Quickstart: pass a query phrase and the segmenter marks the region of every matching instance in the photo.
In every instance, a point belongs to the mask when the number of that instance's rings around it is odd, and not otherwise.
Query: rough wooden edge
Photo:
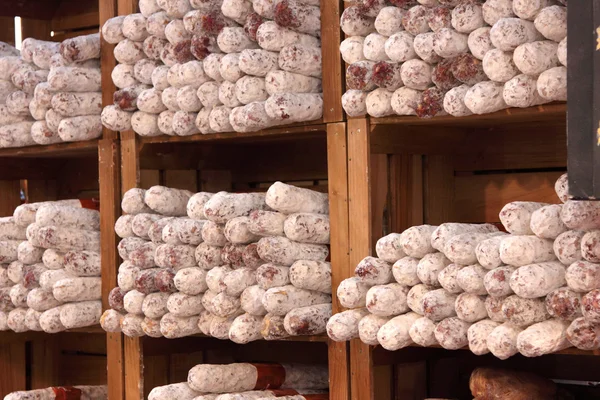
[[[104,139],[99,142],[99,173],[101,217],[102,275],[102,290],[103,310],[108,308],[108,295],[111,289],[117,285],[117,271],[119,263],[116,247],[117,239],[114,229],[115,222],[119,214],[120,194],[119,143],[112,139]],[[107,333],[107,363],[109,398],[123,398],[124,390],[123,347],[123,335],[116,333]]]
[[[370,176],[370,156],[369,123],[366,118],[349,120],[347,123],[348,127],[348,177],[349,213],[352,217],[349,224],[349,259],[350,265],[355,265],[371,253],[371,236],[372,226],[371,221]],[[373,382],[373,369],[372,348],[356,338],[350,342],[351,400],[375,400]]]
[[[326,0],[321,2],[321,34],[322,64],[323,98],[324,102],[323,119],[325,123],[339,122],[344,120],[344,112],[342,106],[341,99],[344,88],[343,74],[342,73],[343,63],[339,49],[342,38],[342,34],[340,26],[340,12],[343,8],[341,0]]]
[[[124,337],[124,352],[125,400],[139,400],[143,399],[143,350],[141,338],[136,338]],[[140,174],[138,148],[139,150],[138,136],[132,131],[121,132],[121,187],[122,193],[132,188],[138,187]]]
[[[336,123],[327,125],[328,172],[331,234],[331,246],[332,284],[332,309],[334,313],[342,311],[337,298],[335,289],[343,279],[353,276],[349,260],[349,243],[348,182],[347,155],[347,135],[345,123]],[[329,357],[330,397],[334,399],[350,399],[349,354],[348,343],[329,341],[328,350]]]

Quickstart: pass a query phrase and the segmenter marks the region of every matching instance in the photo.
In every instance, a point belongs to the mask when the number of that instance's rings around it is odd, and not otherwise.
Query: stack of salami
[[[567,178],[565,173],[556,183],[556,193],[564,204],[550,204],[530,202],[515,202],[507,204],[500,213],[500,220],[509,233],[501,232],[492,224],[479,225],[448,223],[437,226],[424,225],[412,227],[400,234],[390,234],[377,242],[378,258],[367,257],[357,266],[354,277],[343,281],[338,290],[338,298],[343,306],[352,309],[331,317],[328,325],[329,336],[335,340],[348,340],[357,336],[367,344],[380,344],[389,351],[415,344],[426,346],[440,345],[447,349],[457,349],[467,346],[476,354],[492,353],[503,360],[517,353],[530,357],[551,353],[573,346],[583,349],[600,349],[600,301],[600,242],[598,234],[600,226],[600,203],[568,200]]]
[[[264,400],[276,398],[283,400],[329,400],[328,388],[329,384],[328,370],[326,366],[294,364],[263,364],[238,363],[225,365],[201,364],[194,367],[189,371],[188,382],[173,384],[154,388],[148,396],[148,400]]]
[[[331,268],[327,261],[329,236],[328,202],[327,195],[277,182],[266,193],[196,193],[162,187],[154,187],[148,190],[132,189],[125,194],[122,205],[126,214],[118,219],[115,230],[123,239],[119,245],[120,256],[125,260],[119,269],[119,287],[112,291],[109,298],[111,309],[104,313],[102,324],[107,331],[122,331],[129,336],[151,336],[173,338],[202,333],[208,336],[244,343],[264,338],[275,339],[291,336],[324,333],[327,319],[331,316]]]
[[[566,101],[566,34],[566,0],[559,0],[564,6],[550,0],[536,1],[520,0],[360,0],[358,4],[348,7],[341,16],[341,27],[347,36],[340,48],[344,60],[349,64],[346,76],[348,90],[342,98],[343,106],[349,116],[369,115],[375,117],[394,115],[414,115],[425,118],[449,114],[455,117],[495,112],[510,107],[528,107],[555,101]]]
[[[107,400],[108,396],[107,385],[102,386],[75,386],[55,387],[26,391],[13,392],[5,396],[3,400],[10,400],[49,399],[61,399],[84,400]]]
[[[20,333],[28,330],[52,333],[98,324],[101,313],[101,298],[99,216],[98,211],[82,208],[80,200],[66,200],[57,202],[31,203],[17,207],[13,216],[2,220],[3,238],[13,238],[2,242],[2,258],[4,263],[11,263],[0,270],[1,281],[0,298],[0,330],[12,330]]]
[[[105,126],[114,130],[132,129],[141,136],[174,135],[183,136],[234,131],[249,132],[284,124],[318,119],[322,116],[320,26],[319,0],[253,0],[139,0],[140,13],[111,19],[103,26],[103,37],[107,42],[117,44],[114,53],[119,64],[112,72],[113,81],[119,89],[114,96],[114,105],[104,108],[102,120]]]
[[[19,147],[37,144],[47,144],[95,139],[101,135],[101,124],[99,116],[101,111],[100,64],[99,66],[100,46],[99,34],[70,38],[61,43],[44,41],[28,38],[23,41],[21,53],[3,43],[0,47],[0,78],[3,103],[0,121],[0,147]]]

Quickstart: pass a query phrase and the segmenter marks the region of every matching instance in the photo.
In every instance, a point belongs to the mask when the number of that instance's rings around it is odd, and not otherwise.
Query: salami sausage
[[[517,338],[517,348],[521,354],[527,357],[536,357],[562,350],[572,346],[567,339],[566,332],[570,324],[569,322],[556,319],[546,321],[537,323],[529,327],[519,334]]]
[[[533,23],[519,18],[502,18],[494,24],[490,31],[490,39],[493,45],[498,49],[502,51],[513,51],[519,46],[526,43],[534,42],[543,38],[541,34],[536,30]]]
[[[284,315],[291,310],[295,308],[319,304],[325,304],[330,302],[330,297],[328,294],[317,292],[296,288],[290,285],[268,289],[263,297],[263,305],[266,311],[272,314],[279,315]]]
[[[437,55],[443,58],[452,58],[468,51],[468,35],[460,33],[450,28],[443,28],[435,33],[434,44],[434,50]]]
[[[533,264],[520,267],[511,275],[510,285],[514,292],[521,297],[526,298],[535,298],[545,296],[549,293],[565,284],[565,268],[560,262],[547,262],[543,263]]]
[[[487,0],[482,6],[482,15],[484,20],[488,25],[492,26],[499,20],[503,18],[508,18],[516,16],[513,12],[513,0]]]
[[[434,333],[436,325],[437,324],[427,318],[423,317],[416,320],[412,325],[409,330],[409,334],[412,340],[417,344],[424,347],[433,346],[438,344],[437,340]]]
[[[431,244],[431,236],[437,227],[438,226],[426,225],[412,227],[406,230],[401,234],[400,245],[407,256],[417,258],[421,258],[430,253],[434,253],[435,251]]]
[[[567,320],[574,320],[582,315],[581,308],[581,294],[573,291],[566,287],[557,289],[547,295],[545,300],[546,308],[551,317]]]
[[[600,325],[594,321],[590,321],[584,318],[577,318],[570,325],[566,332],[567,338],[571,344],[580,349],[585,350],[594,350],[600,348]]]
[[[107,42],[111,44],[116,44],[125,39],[125,37],[122,32],[122,26],[125,16],[117,16],[107,20],[103,25],[101,30],[103,39]]]
[[[467,332],[471,325],[470,323],[463,321],[455,317],[447,318],[437,324],[434,333],[436,339],[442,347],[448,350],[457,350],[468,345],[468,339]]]
[[[538,238],[534,236],[518,235],[508,235],[502,241],[500,247],[500,257],[505,264],[512,265],[517,267],[535,263],[551,261],[556,259],[553,248],[553,244],[552,240]]]
[[[532,75],[536,75],[558,65],[557,50],[558,45],[554,42],[550,41],[537,41],[529,43],[524,43],[515,49],[513,59],[515,64],[520,71],[526,74]]]
[[[260,47],[266,50],[273,51],[281,51],[284,47],[295,44],[308,45],[306,46],[320,47],[320,41],[316,37],[309,35],[295,32],[289,29],[280,26],[276,23],[272,21],[268,21],[260,25],[256,34],[257,41]],[[373,21],[371,18],[371,30],[373,30]],[[347,10],[347,9],[342,16],[342,21]]]
[[[405,86],[412,89],[424,90],[432,84],[431,76],[432,72],[432,67],[424,61],[416,59],[412,59],[403,63],[401,69],[401,76]]]
[[[392,351],[398,350],[414,343],[409,334],[409,330],[416,320],[417,320],[421,317],[417,314],[412,312],[407,313],[393,318],[380,328],[377,334],[378,341],[385,350]]]
[[[469,345],[469,349],[476,355],[482,355],[486,354],[490,352],[487,341],[488,337],[494,329],[501,325],[497,322],[492,321],[488,319],[486,319],[475,323],[469,327],[467,334]]]
[[[487,311],[485,307],[485,297],[469,293],[462,293],[456,298],[455,307],[457,317],[463,321],[471,323],[479,321],[488,317]]]
[[[439,289],[435,290],[432,290],[424,294],[422,298],[423,315],[428,318],[436,322],[452,316],[456,315],[455,308],[455,303],[457,296],[448,292],[444,289]]]
[[[345,9],[341,16],[340,25],[343,32],[348,36],[362,36],[364,37],[375,30],[375,19],[366,15],[361,7],[357,6],[352,6]]]
[[[236,364],[222,365],[200,364],[191,369],[188,375],[188,383],[192,389],[207,393],[222,393],[241,392],[251,390],[261,390],[292,387],[297,389],[316,390],[326,388],[328,383],[327,367],[297,364],[260,364],[238,363]],[[222,377],[233,375],[243,377],[243,379],[233,381],[219,378],[213,379],[210,377]],[[274,375],[271,371],[275,371]]]
[[[253,285],[246,288],[242,293],[240,297],[240,302],[242,310],[251,315],[262,316],[266,314],[266,310],[262,304],[262,298],[265,292],[265,290],[261,288],[257,285]]]
[[[509,295],[513,293],[513,290],[510,285],[510,277],[514,272],[516,268],[509,266],[504,266],[492,270],[487,273],[484,278],[484,285],[489,295],[496,297],[501,297]]]
[[[515,295],[512,295],[505,299],[502,304],[502,313],[508,322],[518,326],[525,326],[546,320],[548,316],[543,299],[527,299],[521,298]]]
[[[505,323],[500,325],[493,330],[489,334],[486,341],[488,348],[493,355],[502,360],[504,360],[518,353],[517,342],[518,335],[523,331],[523,329],[510,323]]]
[[[351,36],[342,41],[340,48],[340,52],[344,61],[348,64],[352,64],[356,62],[365,60],[364,51],[363,53],[364,43],[364,37],[360,36]]]
[[[416,115],[416,111],[417,104],[420,99],[421,95],[421,91],[405,87],[402,87],[397,90],[394,93],[391,100],[391,104],[392,108],[396,114],[401,115]]]
[[[555,240],[553,246],[554,252],[560,262],[568,266],[575,262],[580,260],[583,258],[581,250],[581,242],[586,232],[580,231],[566,231],[558,236]]]
[[[355,270],[355,276],[361,280],[364,283],[371,285],[383,285],[392,282],[393,276],[391,265],[383,260],[372,257],[366,257],[358,264]]]
[[[393,92],[387,90],[382,88],[378,88],[368,94],[366,98],[366,107],[368,114],[374,117],[383,117],[388,116],[393,114],[393,110],[391,106],[391,100]]]
[[[361,341],[366,344],[373,345],[378,345],[377,334],[380,328],[388,322],[391,319],[387,317],[380,317],[375,315],[369,314],[364,317],[359,321],[358,328],[359,336]]]
[[[462,2],[455,7],[452,11],[451,25],[457,32],[466,33],[470,33],[486,24],[483,17],[482,6],[474,2]]]
[[[337,289],[337,297],[342,307],[349,308],[358,308],[366,306],[366,295],[369,289],[372,285],[367,284],[361,281],[360,278],[352,277],[341,281]]]
[[[367,309],[374,315],[385,317],[390,317],[402,314],[410,310],[409,309],[406,300],[409,289],[407,286],[403,286],[397,283],[393,283],[385,285],[372,286],[367,293],[366,302]]]
[[[559,67],[551,68],[546,71],[542,72],[538,79],[537,86],[538,92],[542,98],[548,101],[566,101],[566,77],[567,72],[566,67]]]
[[[483,60],[485,55],[490,50],[494,49],[494,45],[492,44],[490,36],[490,32],[491,28],[487,27],[482,27],[475,30],[469,34],[467,42],[470,51],[474,57],[480,60]]]
[[[457,294],[464,292],[457,278],[458,274],[461,269],[465,268],[465,266],[457,264],[450,264],[439,272],[438,277],[439,284],[450,293]]]
[[[451,28],[452,12],[452,8],[445,6],[437,6],[428,10],[427,16],[427,20],[429,27],[433,32],[437,32],[443,28]]]
[[[289,268],[289,276],[291,284],[299,288],[326,293],[331,293],[331,265],[327,262],[318,261],[298,260]]]

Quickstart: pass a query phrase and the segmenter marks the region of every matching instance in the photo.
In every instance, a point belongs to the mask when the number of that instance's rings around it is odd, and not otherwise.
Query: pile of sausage
[[[357,4],[348,7],[341,16],[341,27],[347,36],[340,48],[344,60],[349,64],[346,74],[346,85],[349,90],[343,95],[342,103],[347,115],[382,117],[393,115],[416,115],[422,119],[449,114],[456,117],[494,112],[510,107],[528,107],[555,101],[566,101],[567,71],[567,43],[566,0],[538,0],[357,0]]]
[[[340,303],[349,310],[333,316],[327,326],[329,337],[341,341],[357,337],[367,344],[379,344],[391,351],[415,344],[425,346],[439,345],[447,349],[459,349],[467,346],[477,355],[491,353],[503,360],[517,353],[530,357],[551,353],[573,346],[587,350],[600,349],[600,202],[568,200],[567,174],[563,174],[555,184],[557,196],[565,204],[552,204],[516,201],[508,204],[500,211],[500,220],[508,233],[501,232],[493,225],[446,223],[439,226],[422,225],[409,228],[401,234],[394,233],[380,239],[376,246],[378,258],[368,256],[356,267],[355,277],[344,280],[337,290]]]
[[[99,211],[83,208],[80,200],[64,200],[62,201],[24,204],[15,209],[14,216],[0,219],[0,262],[0,330],[11,330],[15,332],[36,331],[55,333],[70,329],[97,325],[102,314],[101,295],[100,235]]]
[[[23,41],[21,52],[0,42],[0,112],[0,147],[20,147],[38,144],[44,145],[62,142],[69,142],[95,139],[101,135],[102,127],[99,117],[102,109],[100,78],[100,40],[99,33],[67,39],[61,43],[45,41],[28,38]]]
[[[103,125],[113,130],[132,129],[141,136],[155,136],[160,135],[183,136],[221,132],[249,132],[289,123],[314,120],[321,117],[323,108],[321,80],[320,17],[320,0],[139,0],[140,13],[112,18],[102,28],[104,40],[115,45],[114,55],[119,63],[112,72],[113,81],[119,89],[114,95],[114,104],[105,108],[102,114]]]
[[[175,338],[202,333],[208,336],[244,343],[260,339],[276,339],[289,336],[324,333],[327,320],[331,315],[331,267],[327,261],[329,237],[328,195],[277,182],[265,193],[198,193],[158,186],[145,190],[136,188],[128,191],[122,200],[122,209],[126,214],[120,217],[115,226],[116,232],[122,239],[118,247],[123,262],[119,268],[118,285],[109,295],[110,310],[105,312],[101,320],[104,329],[111,332],[122,332],[129,336],[143,336]]]
[[[32,399],[41,400],[58,400],[62,399],[83,400],[108,400],[108,396],[107,385],[102,386],[75,386],[55,387],[26,391],[13,392],[5,396],[3,400],[28,400]]]
[[[154,388],[148,396],[148,400],[264,400],[278,398],[282,400],[329,400],[328,388],[329,384],[328,370],[326,366],[295,364],[264,364],[237,363],[224,365],[206,364],[201,364],[194,367],[189,371],[187,382],[168,385]]]

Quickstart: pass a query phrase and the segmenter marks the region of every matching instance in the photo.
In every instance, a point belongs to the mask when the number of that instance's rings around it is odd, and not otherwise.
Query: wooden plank
[[[126,400],[142,400],[144,397],[144,380],[143,365],[144,355],[143,351],[142,338],[134,338],[124,337],[124,371],[125,381],[124,383]],[[132,131],[121,132],[121,194],[132,188],[139,187],[140,176],[139,161],[139,147],[137,135]]]
[[[164,186],[180,189],[190,190],[194,193],[198,191],[198,179],[196,170],[165,170],[164,173]]]
[[[348,151],[349,213],[351,217],[349,225],[349,255],[350,265],[357,265],[366,256],[371,254],[372,225],[371,214],[371,179],[370,170],[371,166],[370,159],[369,122],[365,119],[352,119],[347,122],[348,130]],[[351,341],[350,346],[351,378],[351,400],[375,400],[375,392],[373,374],[372,348],[356,339]]]
[[[73,15],[58,15],[53,18],[50,23],[50,27],[52,31],[57,32],[68,31],[76,29],[78,30],[82,30],[82,28],[90,28],[97,27],[100,23],[100,16],[97,2],[96,5],[96,9],[86,12]],[[110,10],[106,10],[107,4],[100,4],[104,8],[103,13]],[[105,1],[110,5],[112,1]],[[97,28],[95,32],[99,32]]]
[[[19,157],[28,158],[51,157],[72,157],[89,155],[93,155],[97,150],[97,140],[89,140],[91,141],[86,141],[67,143],[61,143],[49,145],[38,145],[16,148],[6,148],[0,149],[0,157]]]
[[[8,216],[12,216],[15,208],[21,204],[21,196],[20,198],[21,185],[19,180],[0,180],[0,217]]]
[[[141,342],[143,338],[132,338],[124,336],[125,381],[125,400],[144,400],[144,379],[143,366],[144,356]]]
[[[316,132],[320,132],[325,133],[326,127],[321,120],[317,120],[274,128],[267,129],[255,132],[239,132],[217,133],[208,135],[200,134],[188,136],[172,136],[164,135],[152,137],[144,137],[140,139],[141,143],[178,143],[210,141],[228,141],[232,140],[239,141],[255,141],[262,137],[272,141],[273,138],[286,137],[297,135],[312,134]]]
[[[26,390],[26,348],[24,340],[19,342],[9,343],[4,343],[0,344],[0,395],[5,395],[14,391]]]
[[[170,383],[169,375],[170,357],[168,354],[151,356],[144,354],[143,363],[144,368],[143,373],[143,381],[144,385],[143,390],[143,398],[148,398],[148,395],[152,389],[158,386],[162,386]]]
[[[337,122],[342,121],[344,117],[344,113],[341,102],[344,84],[344,76],[342,72],[343,64],[339,50],[342,35],[340,27],[340,10],[343,9],[342,1],[338,0],[329,0],[327,1],[321,1],[321,20],[322,54],[323,86],[323,98],[324,102],[323,119],[325,123]]]
[[[453,156],[434,155],[425,157],[426,166],[425,177],[425,220],[427,224],[436,225],[453,220],[454,198],[454,177]]]
[[[59,357],[60,359],[60,342],[57,337],[59,335],[46,335],[46,337],[32,341],[31,346],[31,389],[45,388],[54,385],[59,384],[60,366]]]
[[[36,202],[52,200],[57,200],[57,180],[26,180],[26,187],[27,188],[26,195],[26,202]]]
[[[342,123],[328,124],[327,140],[329,185],[328,190],[330,209],[331,239],[330,247],[331,251],[332,281],[332,287],[337,288],[342,280],[352,276],[353,270],[349,258],[349,225],[348,192],[347,145],[347,139],[346,124]],[[330,388],[331,399],[350,399],[350,383],[349,376],[350,366],[348,357],[349,353],[348,344],[329,341],[328,345]],[[334,289],[332,293],[333,313],[342,311]]]
[[[108,294],[117,284],[117,279],[119,260],[117,249],[118,239],[114,230],[116,220],[120,214],[121,185],[120,180],[120,156],[118,140],[104,139],[99,142],[99,169],[101,221],[102,265],[102,291],[103,309],[108,309]],[[124,384],[123,335],[119,333],[108,333],[106,337],[107,361],[107,368],[109,383],[109,398],[123,398],[124,392]]]
[[[390,203],[389,210],[390,216],[391,232],[399,233],[411,226],[422,224],[424,220],[423,201],[424,197],[423,188],[423,163],[422,156],[418,155],[391,155],[389,164],[390,166]]]
[[[514,173],[487,175],[455,176],[454,209],[454,217],[456,221],[477,223],[486,222],[499,222],[498,214],[505,204],[512,201],[534,201],[552,203],[560,203],[554,191],[554,183],[563,172],[534,172],[530,173]]]
[[[23,18],[22,16],[21,20],[21,24],[22,38],[24,39],[29,37],[41,40],[56,41],[51,36],[50,21],[41,17],[37,19]],[[14,14],[18,16],[20,14]]]
[[[75,354],[72,353],[68,354],[63,354],[60,358],[60,368],[59,366],[60,375],[59,380],[56,384],[73,386],[76,385],[101,385],[106,384],[107,380],[107,367],[106,369],[107,360],[105,356]]]
[[[488,114],[478,115],[474,115],[463,117],[444,116],[427,119],[422,119],[415,116],[396,116],[381,118],[370,118],[371,125],[418,125],[441,126],[487,127],[494,126],[499,124],[503,125],[526,122],[560,121],[564,121],[566,117],[566,103],[552,103],[528,108],[511,108]]]
[[[160,170],[140,169],[140,184],[142,188],[148,188],[152,186],[159,185],[160,183]]]
[[[444,127],[424,125],[420,126],[404,126],[400,129],[394,125],[376,125],[371,133],[372,153],[399,154],[455,155],[455,170],[467,171],[472,170],[490,170],[536,168],[552,168],[564,165],[566,158],[566,130],[564,120],[547,125],[539,125],[528,123],[517,126],[491,125],[487,127]]]
[[[371,199],[372,237],[370,241],[373,247],[379,238],[388,233],[390,229],[388,199],[389,174],[388,167],[388,156],[384,154],[372,154],[370,158],[371,171],[370,173],[372,181],[371,188]]]
[[[51,19],[60,0],[46,0],[41,2],[36,0],[24,0],[18,1],[4,0],[0,2],[0,16],[12,17],[19,16],[23,18],[40,19],[40,20]],[[23,36],[24,39],[27,36]]]
[[[200,173],[200,190],[202,191],[211,192],[215,193],[219,191],[227,191],[232,190],[232,182],[231,171],[223,170],[201,170]]]
[[[7,17],[0,17],[0,41],[8,43],[14,46],[15,44],[15,35],[14,16]]]

